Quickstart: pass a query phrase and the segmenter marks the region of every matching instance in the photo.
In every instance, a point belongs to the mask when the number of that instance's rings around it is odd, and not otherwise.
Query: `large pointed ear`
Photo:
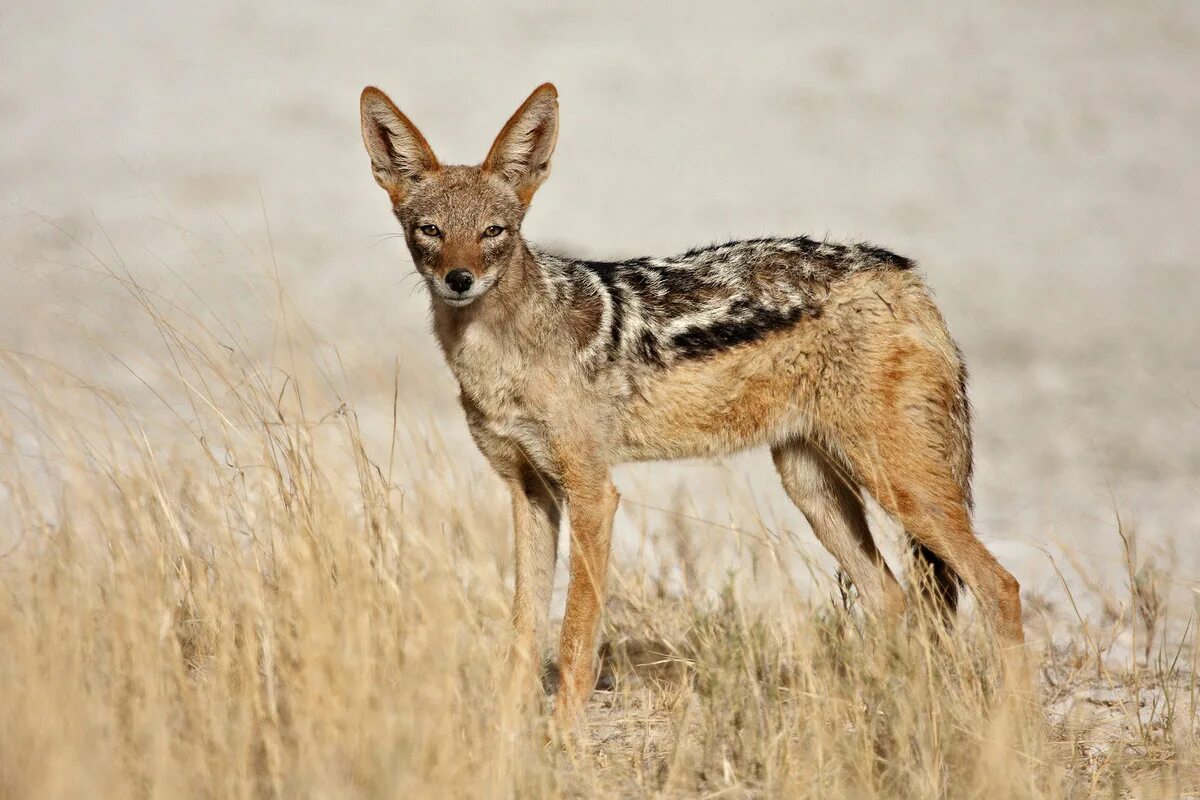
[[[528,206],[534,193],[549,175],[551,158],[558,134],[558,96],[556,88],[549,82],[538,87],[507,122],[493,144],[483,164],[484,170],[498,175],[515,189],[521,202]]]
[[[374,87],[368,87],[363,90],[360,100],[362,135],[370,159],[374,176],[379,185],[386,190],[394,202],[400,202],[414,182],[420,180],[425,173],[439,169],[440,165],[423,135],[382,91]]]

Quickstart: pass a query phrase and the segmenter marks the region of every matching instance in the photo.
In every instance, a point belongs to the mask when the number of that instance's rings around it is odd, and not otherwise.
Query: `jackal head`
[[[394,212],[403,227],[413,262],[436,298],[454,307],[468,306],[494,286],[512,261],[521,242],[520,227],[534,193],[547,177],[558,130],[557,90],[548,82],[537,88],[505,124],[483,162],[475,167],[442,165],[419,130],[380,89],[368,87],[362,92],[360,104],[363,137],[376,181],[388,193]]]

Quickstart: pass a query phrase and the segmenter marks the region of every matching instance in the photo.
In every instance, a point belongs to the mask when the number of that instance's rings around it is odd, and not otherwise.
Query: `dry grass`
[[[1036,697],[999,691],[987,638],[970,626],[945,639],[916,621],[905,630],[877,631],[847,603],[815,602],[784,579],[765,597],[744,597],[733,578],[717,596],[701,591],[693,546],[682,532],[659,537],[668,565],[656,575],[618,567],[603,640],[610,688],[589,706],[589,744],[573,752],[546,745],[546,708],[520,708],[508,665],[508,526],[505,500],[496,488],[483,489],[440,457],[435,432],[395,408],[391,445],[373,450],[363,439],[353,405],[335,389],[334,371],[293,344],[307,334],[283,313],[274,369],[257,362],[229,329],[140,289],[124,272],[112,271],[154,323],[164,349],[161,363],[137,370],[174,422],[155,426],[140,405],[30,357],[5,354],[1,512],[7,536],[0,550],[0,797],[553,797],[557,796],[1010,797],[1167,796],[1198,791],[1196,639],[1167,618],[1157,578],[1128,539],[1130,596],[1115,599],[1104,626],[1076,624],[1078,634],[1035,652]],[[1114,662],[1109,647],[1126,630],[1141,636],[1125,664]]]

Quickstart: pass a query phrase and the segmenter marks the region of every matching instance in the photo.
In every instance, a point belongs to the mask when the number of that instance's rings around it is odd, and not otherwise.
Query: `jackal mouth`
[[[491,289],[495,282],[495,275],[489,275],[479,278],[466,292],[455,292],[446,287],[443,282],[435,279],[427,279],[431,292],[437,299],[454,308],[460,308],[468,306],[477,300]]]

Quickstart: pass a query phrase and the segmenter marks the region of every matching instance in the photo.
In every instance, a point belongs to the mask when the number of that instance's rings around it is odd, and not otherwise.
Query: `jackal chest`
[[[515,447],[544,471],[553,472],[547,421],[548,388],[544,379],[544,372],[523,352],[487,341],[465,339],[454,352],[450,365],[458,381],[473,433],[488,456],[494,455],[489,450],[504,451]]]
[[[480,326],[468,326],[447,351],[449,364],[461,387],[487,416],[511,414],[514,408],[526,404],[530,374],[530,359],[520,348]]]
[[[460,383],[469,426],[476,442],[484,454],[503,475],[532,464],[544,475],[558,479],[560,475],[559,461],[554,455],[552,430],[544,415],[538,412],[523,398],[477,385],[473,390]]]

